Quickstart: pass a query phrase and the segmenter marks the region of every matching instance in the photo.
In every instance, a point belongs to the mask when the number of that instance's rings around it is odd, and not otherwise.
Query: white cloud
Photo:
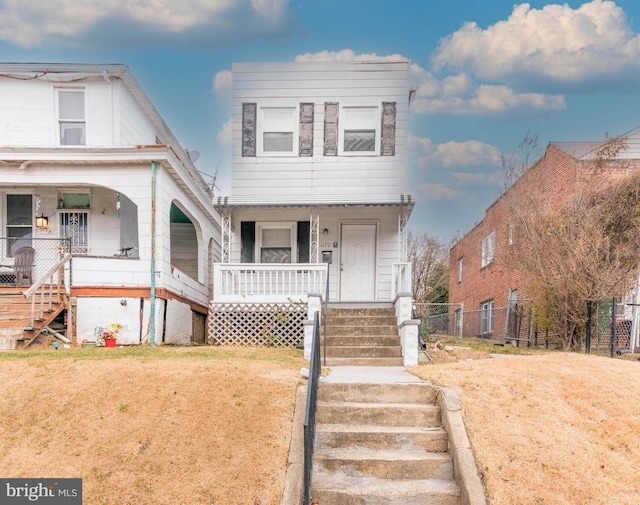
[[[635,76],[640,66],[640,36],[632,31],[624,11],[612,1],[594,0],[574,9],[567,4],[551,4],[539,9],[533,9],[526,3],[516,5],[508,19],[482,29],[475,22],[466,23],[460,30],[441,40],[433,59],[435,69],[464,70],[481,79],[498,80],[511,85],[527,86],[536,83],[572,84],[620,79],[620,72],[625,69],[634,69]]]
[[[480,187],[491,188],[501,188],[504,184],[504,173],[501,171],[492,171],[494,172],[484,173],[458,172],[453,172],[452,175],[461,186],[470,187],[476,189]]]
[[[415,63],[411,63],[409,69],[409,78],[412,86],[416,87],[416,94],[411,109],[418,114],[432,115],[437,114],[470,115],[478,116],[491,115],[509,116],[515,113],[535,116],[566,108],[563,95],[531,93],[518,93],[504,85],[499,86],[475,83],[470,74],[462,73],[447,75],[440,78]],[[295,61],[386,61],[409,60],[409,58],[396,54],[383,56],[375,54],[356,54],[352,49],[344,49],[340,51],[322,51],[315,53],[308,53],[296,56]]]
[[[233,124],[230,118],[222,127],[220,131],[218,132],[217,137],[220,144],[224,146],[228,146],[232,144]]]
[[[0,0],[0,39],[25,47],[42,47],[54,45],[82,47],[161,44],[206,47],[216,47],[247,39],[287,35],[290,31],[293,20],[289,7],[290,0],[86,0],[51,0],[35,2],[20,0]]]
[[[231,97],[233,85],[233,76],[232,71],[228,70],[222,70],[217,73],[214,77],[212,81],[212,90],[218,98],[227,98]]]
[[[441,183],[423,183],[418,186],[418,194],[417,196],[419,200],[425,199],[426,200],[455,200],[463,197],[464,193],[458,189],[446,185]]]
[[[448,142],[440,144],[434,144],[430,139],[410,136],[409,142],[411,165],[423,168],[469,167],[474,166],[478,167],[497,166],[501,165],[501,154],[497,147],[476,140],[471,140],[463,142]]]
[[[409,59],[398,54],[383,56],[378,55],[374,53],[368,54],[356,54],[352,49],[344,49],[340,51],[328,51],[326,50],[314,53],[308,53],[296,56],[294,61],[307,62],[311,61],[316,62],[345,61],[390,61],[407,60]]]

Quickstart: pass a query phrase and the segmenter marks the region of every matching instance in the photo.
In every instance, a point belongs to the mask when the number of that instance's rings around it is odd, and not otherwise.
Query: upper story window
[[[458,283],[460,283],[462,282],[463,274],[463,259],[461,256],[458,260],[457,279]]]
[[[373,154],[379,151],[379,137],[378,132],[380,120],[378,107],[343,107],[341,111],[340,126],[340,134],[339,143],[342,154]]]
[[[292,155],[297,153],[297,126],[296,115],[297,109],[294,107],[280,108],[260,108],[259,112],[258,123],[259,134],[258,137],[258,152],[262,154],[271,155]]]
[[[85,93],[84,89],[57,89],[58,109],[59,141],[61,145],[86,145]]]
[[[481,266],[484,267],[491,263],[494,259],[495,247],[495,230],[485,237],[482,242],[482,261]]]

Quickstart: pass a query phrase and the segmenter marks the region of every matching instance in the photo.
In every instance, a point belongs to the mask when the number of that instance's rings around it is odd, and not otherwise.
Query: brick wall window
[[[461,256],[458,260],[457,276],[458,282],[459,283],[463,282],[462,281],[463,273],[463,259]]]
[[[485,237],[482,242],[482,261],[481,266],[485,267],[492,262],[494,258],[495,246],[495,230]]]
[[[484,334],[493,333],[493,319],[494,299],[485,301],[481,305],[481,333]]]

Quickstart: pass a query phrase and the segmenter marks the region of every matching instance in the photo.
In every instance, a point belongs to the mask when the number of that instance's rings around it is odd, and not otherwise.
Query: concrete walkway
[[[405,367],[401,366],[332,366],[327,376],[323,377],[320,381],[330,383],[367,383],[390,384],[415,383],[426,382],[418,377],[406,371]]]

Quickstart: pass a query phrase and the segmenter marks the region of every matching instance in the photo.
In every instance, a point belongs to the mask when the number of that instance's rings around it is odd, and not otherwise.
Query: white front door
[[[341,301],[373,301],[375,298],[376,224],[343,224],[341,235],[341,252],[340,297]]]

